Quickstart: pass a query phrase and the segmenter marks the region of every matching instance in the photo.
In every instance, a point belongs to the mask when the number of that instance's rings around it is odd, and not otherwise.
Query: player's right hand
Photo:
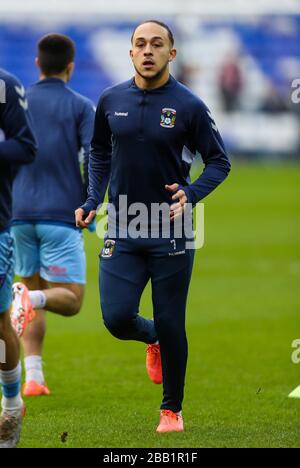
[[[85,212],[82,208],[78,208],[75,212],[76,227],[83,229],[88,228],[88,226],[92,223],[96,216],[96,210],[91,210],[87,216]]]

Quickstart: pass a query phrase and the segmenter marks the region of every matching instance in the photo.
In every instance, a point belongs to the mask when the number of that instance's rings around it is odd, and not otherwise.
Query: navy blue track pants
[[[185,250],[185,239],[169,240],[171,239],[114,239],[106,240],[100,256],[100,291],[101,305],[104,323],[112,335],[121,340],[134,340],[150,344],[159,340],[161,351],[163,374],[163,401],[160,409],[169,409],[178,413],[182,408],[187,361],[188,347],[185,327],[186,305],[194,257],[194,249]],[[139,315],[139,305],[142,293],[149,280],[151,280],[152,288],[153,313],[154,321],[146,319]]]

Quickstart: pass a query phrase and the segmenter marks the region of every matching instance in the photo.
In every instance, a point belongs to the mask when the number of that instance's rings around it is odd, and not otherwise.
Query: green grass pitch
[[[187,325],[189,340],[189,358],[184,413],[186,430],[184,434],[156,435],[155,430],[158,420],[162,388],[149,382],[145,370],[145,346],[139,343],[118,341],[109,335],[101,321],[98,292],[98,254],[102,244],[95,235],[85,233],[88,258],[88,283],[83,310],[77,318],[65,319],[48,313],[48,331],[44,354],[46,378],[52,392],[52,396],[26,400],[27,410],[20,447],[179,447],[300,447],[300,400],[288,400],[287,395],[300,384],[300,366],[292,363],[292,342],[300,337],[300,297],[299,293],[300,261],[300,168],[296,166],[239,166],[234,167],[230,177],[222,187],[205,201],[206,239],[205,247],[197,253],[188,306]],[[149,287],[143,296],[141,310],[145,316],[152,316]],[[64,443],[60,438],[64,431],[68,434]]]

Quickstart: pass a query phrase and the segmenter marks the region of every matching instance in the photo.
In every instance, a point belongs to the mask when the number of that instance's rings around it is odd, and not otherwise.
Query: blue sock
[[[21,385],[21,365],[20,361],[18,365],[14,370],[6,371],[0,370],[0,381],[2,389],[2,406],[4,410],[15,410],[19,409],[22,405],[22,401],[20,393]]]

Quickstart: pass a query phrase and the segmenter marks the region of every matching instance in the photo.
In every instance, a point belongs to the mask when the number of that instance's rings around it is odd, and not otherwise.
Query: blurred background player
[[[228,176],[230,165],[222,140],[209,111],[202,101],[170,75],[169,65],[176,57],[173,34],[168,26],[158,21],[147,21],[137,27],[132,36],[132,47],[130,54],[136,73],[133,79],[106,90],[101,96],[96,113],[95,128],[89,166],[89,196],[86,203],[76,211],[77,225],[84,228],[94,219],[98,205],[103,202],[103,193],[110,173],[109,200],[116,209],[117,235],[106,240],[100,258],[100,293],[102,312],[105,325],[112,335],[119,339],[140,341],[147,344],[147,370],[150,378],[155,384],[163,383],[163,398],[159,425],[156,432],[183,432],[182,404],[183,400],[188,349],[185,327],[186,304],[195,250],[186,248],[186,238],[175,235],[173,228],[167,238],[161,234],[165,226],[182,216],[187,203],[194,205],[214,190]],[[148,210],[152,210],[153,203],[166,204],[167,211],[159,222],[160,237],[155,239],[148,237],[153,227],[144,219],[143,234],[137,238],[120,221],[122,209],[118,198],[127,195],[128,204],[141,203]],[[144,288],[151,278],[154,320],[147,320],[139,315],[139,304]],[[206,168],[193,184],[188,184],[190,168],[197,151],[201,154]]]
[[[23,390],[25,396],[49,394],[49,390],[45,382],[42,366],[42,353],[46,327],[45,310],[69,317],[79,313],[82,304],[86,279],[86,263],[82,233],[74,224],[74,210],[86,197],[88,156],[94,121],[95,111],[93,103],[66,86],[72,75],[74,68],[75,45],[69,37],[59,34],[48,34],[39,41],[36,63],[40,71],[40,81],[29,88],[28,97],[30,112],[39,147],[37,160],[34,164],[19,171],[14,184],[13,225],[13,232],[16,248],[16,273],[22,278],[21,283],[14,284],[14,298],[12,319],[19,336],[23,335],[25,328],[23,315],[27,316],[32,308],[38,311],[35,319],[28,327],[23,337],[24,345],[26,380]],[[84,154],[83,167],[84,177],[82,177],[79,154],[82,149]]]
[[[12,299],[12,284],[14,272],[13,249],[13,241],[10,234],[12,195],[12,185],[18,166],[30,163],[34,160],[36,149],[35,140],[27,120],[26,112],[28,105],[25,94],[25,89],[17,79],[2,69],[0,69],[0,338],[5,347],[1,347],[5,352],[5,356],[1,356],[0,363],[0,381],[2,388],[2,413],[0,417],[0,448],[14,448],[19,440],[22,423],[23,404],[20,392],[21,376],[20,350],[18,338],[10,323],[10,310]]]

